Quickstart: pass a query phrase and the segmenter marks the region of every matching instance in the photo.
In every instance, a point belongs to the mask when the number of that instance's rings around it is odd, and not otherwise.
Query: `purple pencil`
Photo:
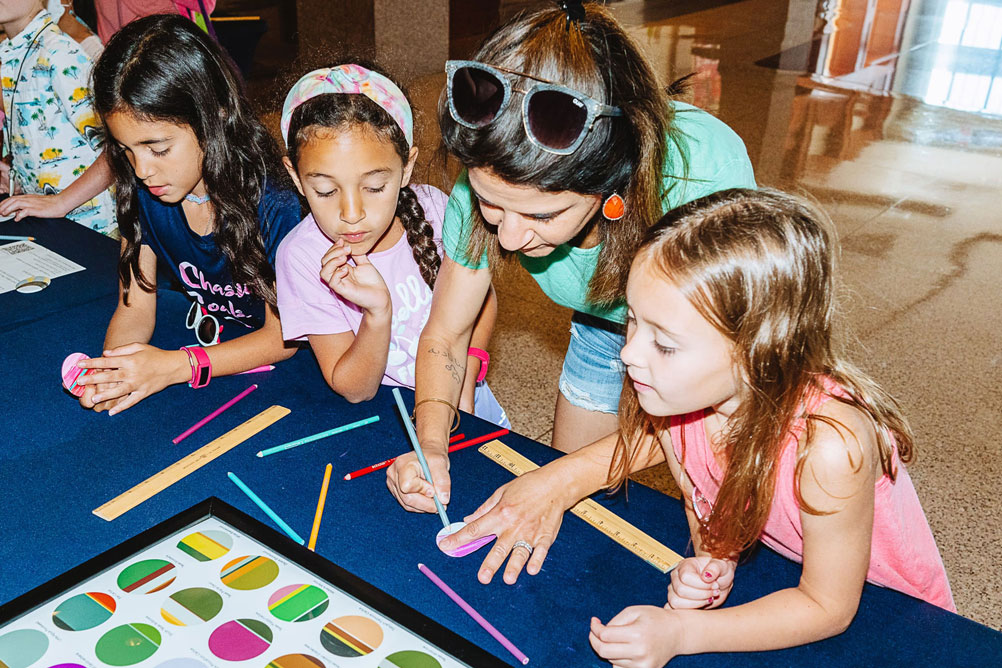
[[[529,664],[529,658],[522,652],[481,615],[424,564],[418,563],[418,569],[425,575],[451,599],[465,611],[475,621],[508,650],[523,665]]]
[[[172,439],[172,443],[177,444],[181,441],[186,438],[248,395],[250,393],[258,388],[258,384],[253,384],[208,415],[193,425],[178,436]]]

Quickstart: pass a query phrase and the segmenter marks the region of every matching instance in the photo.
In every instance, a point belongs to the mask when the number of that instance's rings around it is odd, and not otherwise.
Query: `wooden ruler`
[[[108,502],[93,510],[94,514],[108,521],[113,520],[146,500],[237,446],[289,414],[290,409],[277,405],[273,405],[240,425],[124,492]]]
[[[682,557],[658,541],[592,499],[584,499],[571,508],[570,512],[600,531],[616,542],[637,555],[662,572],[667,573],[682,561]],[[517,476],[536,469],[537,465],[498,440],[493,440],[478,448],[481,453]]]

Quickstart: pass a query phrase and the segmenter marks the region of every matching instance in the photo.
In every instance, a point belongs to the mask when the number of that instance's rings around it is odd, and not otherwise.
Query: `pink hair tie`
[[[292,114],[295,109],[308,100],[319,95],[331,93],[338,94],[362,94],[374,101],[388,113],[402,129],[408,146],[413,146],[413,117],[411,108],[405,96],[398,86],[385,76],[356,64],[345,64],[330,68],[321,68],[304,75],[291,89],[285,99],[281,119],[281,131],[287,147],[289,139],[288,134]]]

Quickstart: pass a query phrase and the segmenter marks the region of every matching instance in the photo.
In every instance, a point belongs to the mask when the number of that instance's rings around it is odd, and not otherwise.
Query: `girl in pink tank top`
[[[634,469],[664,457],[684,494],[695,554],[673,570],[666,607],[630,606],[605,625],[593,618],[590,641],[598,654],[616,664],[661,666],[675,655],[715,651],[757,651],[799,645],[841,633],[855,616],[864,580],[896,589],[949,610],[955,610],[941,557],[904,464],[912,457],[912,435],[895,401],[841,356],[834,336],[834,239],[825,215],[798,198],[775,191],[728,190],[674,210],[650,230],[633,263],[626,292],[629,309],[627,338],[621,356],[628,373],[620,408],[621,433],[613,454],[610,484],[618,487]],[[734,585],[738,556],[759,540],[803,566],[799,585],[742,605],[720,608]]]

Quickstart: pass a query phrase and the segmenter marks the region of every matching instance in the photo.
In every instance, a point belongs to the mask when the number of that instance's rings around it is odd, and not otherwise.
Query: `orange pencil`
[[[329,484],[332,472],[332,464],[328,463],[326,467],[323,481],[310,536],[307,548],[314,552],[318,534],[321,520],[324,508]]]

